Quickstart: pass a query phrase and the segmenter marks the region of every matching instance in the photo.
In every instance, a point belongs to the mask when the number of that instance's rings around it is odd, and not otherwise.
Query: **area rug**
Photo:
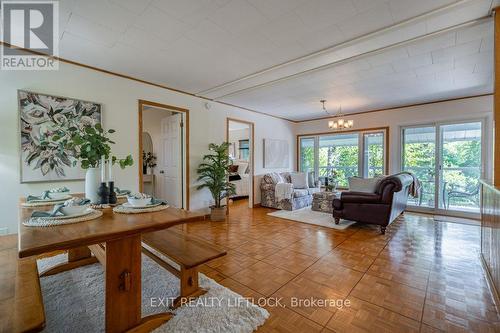
[[[335,229],[343,230],[356,223],[357,222],[346,220],[341,219],[339,225],[335,225],[333,216],[329,213],[320,212],[311,210],[311,206],[309,206],[304,208],[292,211],[282,210],[277,211],[269,213],[267,215],[284,219],[316,225],[322,226]]]
[[[45,308],[46,322],[45,332],[104,332],[104,273],[101,264],[94,264],[40,279]],[[250,333],[262,325],[269,316],[267,310],[253,304],[241,296],[222,286],[200,273],[200,286],[209,291],[192,304],[183,306],[173,311],[175,315],[171,320],[158,328],[153,332],[233,332]],[[142,255],[142,316],[168,311],[172,302],[179,294],[179,280],[149,258]],[[54,257],[38,260],[39,271],[66,260],[66,255],[62,254]]]

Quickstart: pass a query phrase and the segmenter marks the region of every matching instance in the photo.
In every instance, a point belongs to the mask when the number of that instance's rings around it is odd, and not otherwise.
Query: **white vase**
[[[85,197],[91,201],[91,203],[99,203],[98,188],[99,190],[100,182],[100,168],[88,168],[86,172],[85,179]]]

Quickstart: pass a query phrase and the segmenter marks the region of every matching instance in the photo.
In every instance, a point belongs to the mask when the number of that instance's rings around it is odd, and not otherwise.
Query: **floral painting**
[[[93,125],[101,122],[101,104],[68,98],[47,95],[25,91],[18,91],[20,119],[21,147],[21,182],[29,182],[63,180],[76,180],[84,178],[84,172],[76,162],[75,151],[66,148],[65,144],[69,138],[69,129],[73,127],[81,127],[85,125]]]

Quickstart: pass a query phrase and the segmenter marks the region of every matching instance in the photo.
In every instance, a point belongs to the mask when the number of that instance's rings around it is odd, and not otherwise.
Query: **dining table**
[[[29,219],[33,210],[41,210],[39,206],[26,208],[20,205],[18,243],[18,258],[47,255],[59,251],[68,251],[67,261],[52,268],[50,272],[39,273],[48,275],[97,262],[96,257],[92,255],[92,249],[99,245],[105,249],[104,279],[105,287],[105,332],[135,332],[148,331],[160,325],[172,316],[167,313],[141,317],[141,235],[147,233],[169,228],[181,224],[202,220],[206,216],[203,211],[192,212],[170,207],[160,211],[135,214],[114,213],[111,207],[102,209],[103,215],[97,219],[72,224],[44,227],[37,227],[25,226],[22,222]],[[51,210],[50,205],[43,210]]]

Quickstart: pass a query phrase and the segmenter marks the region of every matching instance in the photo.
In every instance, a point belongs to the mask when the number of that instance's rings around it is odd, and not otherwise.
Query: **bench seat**
[[[181,290],[180,295],[174,302],[174,307],[179,306],[183,300],[185,300],[202,295],[205,291],[200,288],[198,282],[198,267],[210,261],[223,256],[227,254],[226,251],[206,242],[173,229],[168,229],[142,235],[143,248],[143,252],[160,265],[175,275],[180,279]],[[158,254],[165,256],[180,266],[180,269],[176,268],[160,257]]]
[[[38,270],[35,257],[18,259],[17,251],[17,235],[9,235],[5,236],[0,236],[0,265],[1,269],[0,276],[0,332],[40,332],[45,326],[45,315]]]

